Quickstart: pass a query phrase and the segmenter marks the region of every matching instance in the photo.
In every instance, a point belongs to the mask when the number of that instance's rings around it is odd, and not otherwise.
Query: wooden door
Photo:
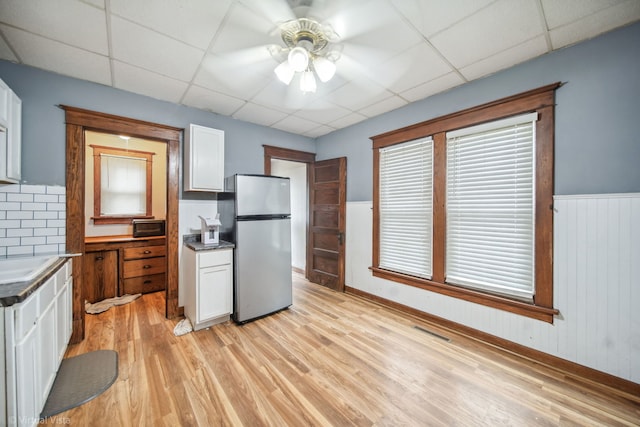
[[[307,278],[311,281],[338,291],[344,292],[345,253],[346,209],[346,157],[320,161],[311,164],[310,185],[310,209],[307,263]]]

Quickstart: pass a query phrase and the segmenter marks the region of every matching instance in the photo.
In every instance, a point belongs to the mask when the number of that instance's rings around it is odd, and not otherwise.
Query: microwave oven
[[[133,237],[165,236],[165,220],[133,219]]]

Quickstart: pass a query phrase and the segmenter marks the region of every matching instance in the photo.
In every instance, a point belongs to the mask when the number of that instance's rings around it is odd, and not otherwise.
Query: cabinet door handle
[[[152,283],[152,280],[146,280],[142,283],[144,284],[148,284]]]
[[[94,259],[97,261],[99,261],[104,259],[104,258],[103,256],[99,256]]]
[[[143,269],[148,269],[152,267],[151,265],[145,265],[144,264]]]
[[[146,250],[142,253],[145,254],[149,254],[152,252],[150,250]]]

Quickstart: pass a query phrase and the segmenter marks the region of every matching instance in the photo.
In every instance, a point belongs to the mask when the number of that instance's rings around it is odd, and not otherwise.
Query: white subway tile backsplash
[[[22,203],[21,208],[22,210],[35,211],[42,211],[47,210],[47,203]]]
[[[46,227],[47,225],[47,221],[49,220],[22,220],[21,223],[21,227],[26,228],[33,228]]]
[[[34,219],[34,212],[32,211],[25,211],[20,210],[16,211],[7,211],[6,214],[6,219],[28,219],[26,220]]]
[[[22,193],[41,194],[45,194],[46,192],[47,186],[43,185],[29,185],[23,184],[25,185],[20,185],[20,192]]]
[[[11,246],[6,248],[7,253],[6,254],[7,256],[16,255],[33,255],[34,253],[34,247],[32,246]]]
[[[24,237],[20,239],[20,245],[22,246],[35,245],[43,245],[47,243],[46,238],[45,236],[40,236],[36,237]]]
[[[45,193],[50,194],[65,195],[66,193],[66,188],[62,186],[48,186]]]
[[[38,194],[33,196],[33,201],[36,202],[49,202],[58,203],[59,201],[59,196],[54,194],[52,195],[48,194],[42,195]]]
[[[33,218],[31,219],[65,219],[58,216],[60,215],[59,211],[35,211],[37,212],[33,212]]]
[[[34,195],[32,194],[15,193],[11,193],[6,195],[6,200],[9,202],[33,202],[34,200]]]
[[[0,210],[5,211],[17,211],[21,210],[21,203],[19,202],[0,202]]]
[[[47,203],[47,207],[46,209],[50,211],[65,211],[66,209],[66,204],[64,203]]]
[[[18,229],[6,229],[6,237],[30,237],[34,235],[34,229],[30,228],[20,228]]]
[[[62,186],[30,185],[13,184],[0,186],[0,258],[12,255],[29,255],[56,252],[64,252],[66,237],[66,189]]]

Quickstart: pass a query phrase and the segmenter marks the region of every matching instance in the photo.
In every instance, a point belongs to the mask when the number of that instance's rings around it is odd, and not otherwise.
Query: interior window
[[[90,145],[93,151],[94,165],[94,214],[92,218],[95,224],[130,223],[133,218],[152,218],[152,181],[153,157],[155,153],[136,150],[124,150],[112,147],[94,145]]]

